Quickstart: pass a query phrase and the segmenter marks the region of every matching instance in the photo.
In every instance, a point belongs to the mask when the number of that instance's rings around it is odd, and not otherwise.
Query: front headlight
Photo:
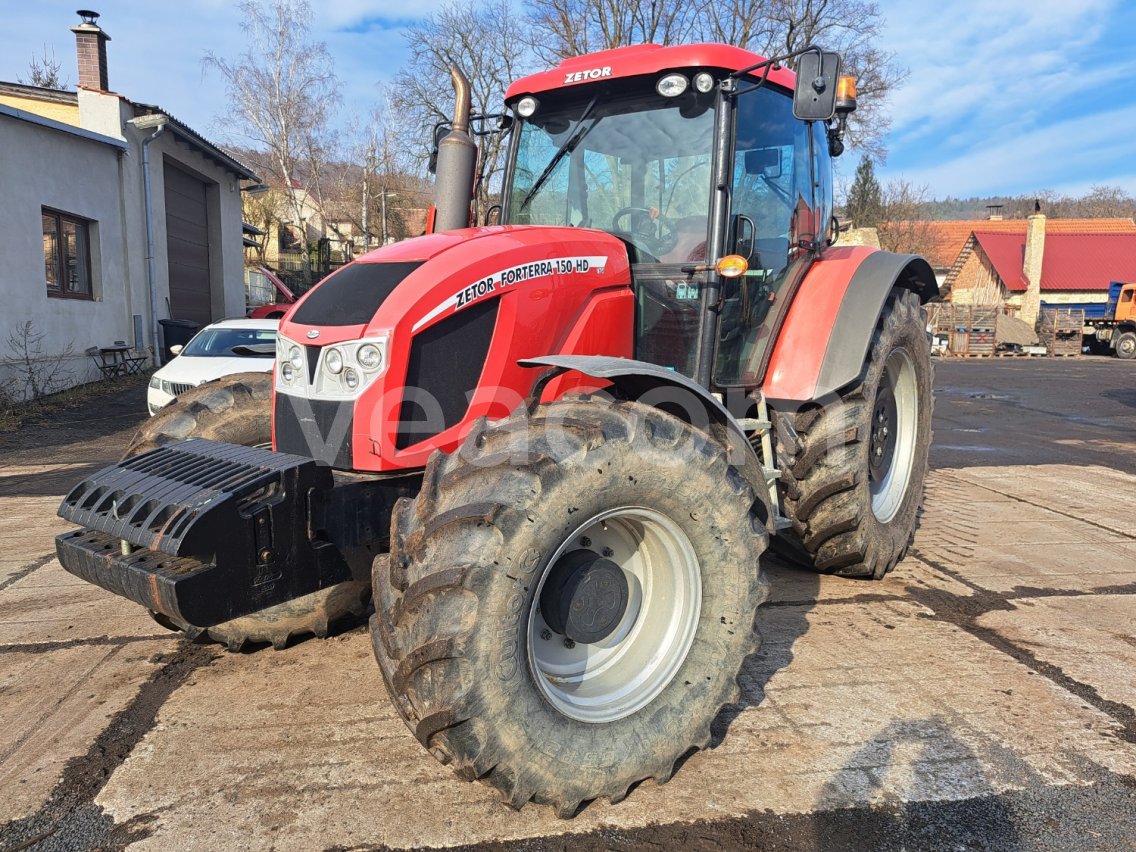
[[[378,347],[372,344],[364,344],[359,350],[357,354],[358,363],[366,370],[377,370],[382,364],[382,352]]]
[[[154,389],[161,389],[161,380],[156,375],[151,377],[149,381],[149,388]]]
[[[288,360],[293,369],[299,371],[303,366],[303,356],[299,347],[293,346],[290,350],[288,357]]]
[[[335,348],[330,348],[325,355],[325,367],[332,375],[338,375],[343,369],[344,364],[342,352]]]
[[[283,363],[280,368],[280,374],[282,379],[287,383],[291,383],[295,377],[295,372],[290,361]]]

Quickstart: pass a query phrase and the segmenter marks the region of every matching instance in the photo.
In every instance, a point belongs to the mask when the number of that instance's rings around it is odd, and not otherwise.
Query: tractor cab
[[[794,111],[795,79],[788,71],[740,49],[716,45],[696,45],[671,48],[643,45],[565,61],[557,70],[522,79],[505,96],[516,120],[503,190],[503,223],[599,229],[620,238],[628,248],[636,303],[634,357],[719,387],[758,385],[785,294],[826,240],[833,207],[828,119],[834,111],[813,112],[823,120],[804,120]],[[815,97],[814,80],[834,93],[837,58],[827,53],[827,81],[813,74],[804,96]],[[712,290],[721,310],[707,312],[705,302]],[[712,286],[718,275],[734,275],[722,289]],[[720,271],[717,261],[732,255],[730,268]],[[717,333],[702,324],[717,319]]]

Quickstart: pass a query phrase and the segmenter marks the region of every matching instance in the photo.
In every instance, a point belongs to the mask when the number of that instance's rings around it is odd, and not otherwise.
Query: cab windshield
[[[705,258],[710,201],[711,164],[714,130],[714,95],[690,91],[671,99],[651,93],[613,99],[602,94],[539,110],[531,118],[521,121],[506,221],[511,223],[587,227],[606,231],[628,242],[632,263],[681,263]]]

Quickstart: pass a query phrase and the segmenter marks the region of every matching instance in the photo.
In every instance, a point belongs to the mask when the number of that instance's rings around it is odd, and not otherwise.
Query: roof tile
[[[949,268],[958,256],[972,232],[1018,234],[1025,238],[1027,219],[1005,219],[1001,220],[932,220],[927,223],[932,247],[928,252],[928,259],[932,266],[938,268]],[[1054,218],[1046,220],[1047,235],[1062,233],[1111,233],[1136,234],[1136,221],[1127,218],[1101,219],[1061,219]]]

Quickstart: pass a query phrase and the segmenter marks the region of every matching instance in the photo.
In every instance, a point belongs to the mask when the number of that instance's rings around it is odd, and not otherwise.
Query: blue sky
[[[887,141],[890,156],[880,175],[926,186],[932,197],[1031,193],[1042,188],[1077,195],[1095,184],[1117,184],[1136,195],[1136,88],[1136,3],[1126,0],[884,0],[879,4],[888,22],[880,45],[895,52],[911,74],[891,99],[892,129]],[[95,6],[112,40],[108,46],[110,87],[137,101],[159,104],[206,136],[226,142],[224,87],[216,72],[202,72],[201,59],[206,50],[233,57],[244,49],[235,4],[221,0],[183,0],[175,4],[141,0],[105,0]],[[438,7],[443,0],[323,0],[316,36],[327,43],[342,82],[343,120],[352,111],[365,115],[380,97],[380,84],[390,79],[407,56],[400,32],[410,21]],[[0,81],[26,77],[30,56],[52,48],[72,86],[76,78],[73,37],[67,28],[78,22],[74,0],[4,1],[0,41]],[[841,170],[851,174],[856,152],[849,152]]]

